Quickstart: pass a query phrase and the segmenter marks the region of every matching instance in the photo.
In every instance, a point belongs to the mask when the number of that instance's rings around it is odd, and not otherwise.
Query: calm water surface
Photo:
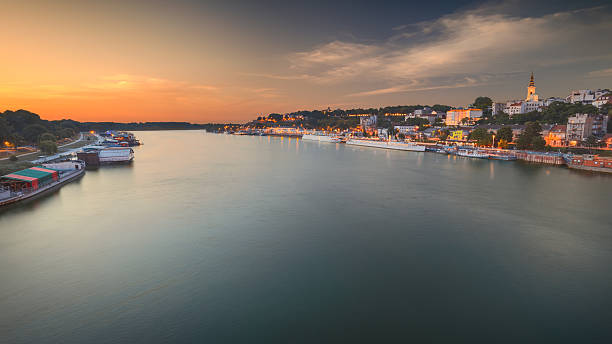
[[[49,196],[0,214],[0,342],[4,343],[269,342],[514,342],[612,342],[612,178],[555,167],[464,159],[426,153],[402,152],[266,137],[243,137],[192,132],[138,132],[145,145],[137,148],[133,165],[103,168]]]

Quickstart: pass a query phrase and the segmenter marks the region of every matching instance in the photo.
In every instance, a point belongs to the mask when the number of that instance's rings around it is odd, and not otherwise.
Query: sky
[[[573,89],[612,88],[612,6],[606,1],[342,1],[138,1],[0,0],[2,19],[0,65],[0,111],[24,109],[40,114],[45,119],[69,118],[81,121],[137,121],[244,122],[272,112],[284,113],[299,110],[371,107],[418,104],[466,106],[479,96],[488,96],[497,101],[524,98],[530,73],[534,73],[539,97],[565,96]]]

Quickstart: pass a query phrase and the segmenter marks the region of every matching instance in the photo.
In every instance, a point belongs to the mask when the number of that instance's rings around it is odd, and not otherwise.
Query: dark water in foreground
[[[612,232],[611,208],[612,178],[553,167],[448,157],[429,153],[400,152],[266,137],[244,137],[187,132],[145,132],[137,134],[147,145],[136,149],[136,161],[130,166],[105,168],[92,172],[54,195],[0,214],[0,342],[72,343],[199,342],[390,342],[609,342],[612,338]]]

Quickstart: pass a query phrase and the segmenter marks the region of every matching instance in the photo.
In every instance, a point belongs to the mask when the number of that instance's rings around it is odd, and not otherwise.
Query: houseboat
[[[23,170],[11,173],[0,177],[0,207],[2,207],[21,202],[34,199],[45,194],[58,190],[62,186],[75,180],[81,177],[85,174],[85,163],[77,160],[43,164]]]
[[[612,158],[603,158],[598,155],[584,154],[586,155],[574,155],[566,159],[567,166],[571,168],[592,171],[601,172],[612,173]]]

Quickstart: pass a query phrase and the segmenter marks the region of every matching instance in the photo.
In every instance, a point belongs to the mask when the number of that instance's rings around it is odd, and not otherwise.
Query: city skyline
[[[521,1],[501,2],[439,2],[434,4],[390,3],[383,6],[357,2],[350,7],[346,3],[301,5],[274,2],[262,7],[246,2],[235,3],[182,1],[171,4],[160,2],[103,3],[62,1],[50,3],[33,1],[28,4],[5,5],[6,28],[0,33],[8,53],[0,57],[0,63],[7,68],[0,75],[0,110],[28,109],[48,119],[71,118],[82,121],[142,121],[245,122],[256,116],[273,112],[289,112],[301,109],[371,107],[406,104],[443,104],[463,107],[479,96],[488,96],[497,101],[523,98],[530,72],[534,72],[541,99],[554,96],[564,97],[573,89],[610,87],[612,83],[612,49],[601,36],[612,29],[611,8],[602,1],[590,3],[588,7],[562,1],[541,5]]]

